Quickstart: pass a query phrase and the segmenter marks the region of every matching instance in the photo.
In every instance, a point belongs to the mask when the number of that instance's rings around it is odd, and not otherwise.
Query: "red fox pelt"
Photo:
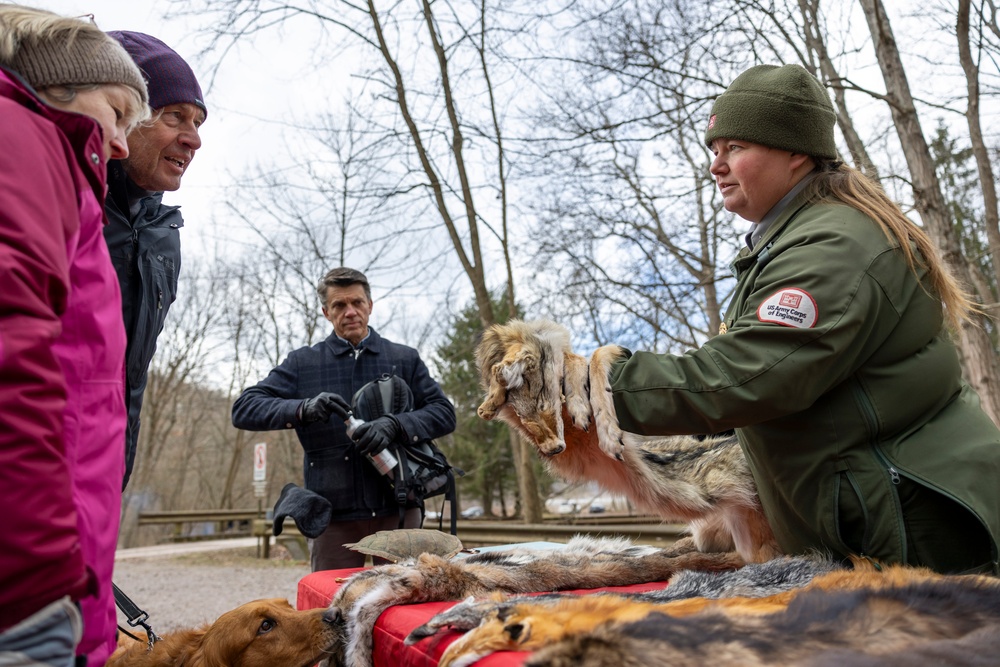
[[[997,664],[996,650],[1000,644],[1000,582],[990,577],[944,575],[897,566],[890,569],[889,575],[900,575],[897,582],[867,572],[858,581],[871,577],[885,585],[840,587],[846,582],[831,575],[830,587],[813,585],[793,596],[786,609],[770,614],[739,613],[740,607],[712,608],[684,617],[652,612],[639,620],[617,624],[600,624],[589,632],[573,635],[542,647],[525,662],[526,667],[703,667],[749,667],[769,665],[808,667],[945,665],[983,666]]]
[[[550,321],[513,321],[486,329],[476,349],[476,359],[486,396],[477,413],[485,420],[499,418],[517,429],[534,444],[550,471],[569,481],[593,481],[608,492],[624,495],[637,506],[671,521],[688,523],[696,546],[700,551],[715,552],[735,549],[746,562],[762,562],[781,554],[762,510],[750,469],[735,437],[646,437],[620,431],[607,377],[610,366],[623,353],[617,345],[600,347],[589,361],[571,350],[568,330]]]

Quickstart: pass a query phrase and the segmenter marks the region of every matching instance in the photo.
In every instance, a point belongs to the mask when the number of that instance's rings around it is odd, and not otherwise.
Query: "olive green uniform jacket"
[[[855,209],[838,204],[809,204],[802,194],[786,207],[753,250],[744,248],[732,265],[738,284],[720,335],[682,356],[634,353],[611,369],[613,396],[620,424],[627,431],[649,435],[708,433],[735,428],[757,484],[762,505],[783,551],[800,554],[813,548],[842,557],[856,553],[888,562],[907,563],[907,545],[897,489],[901,478],[934,489],[974,513],[990,533],[994,565],[1000,533],[1000,432],[980,408],[977,395],[962,382],[956,350],[946,336],[940,301],[926,293],[901,255],[874,222]],[[855,539],[849,548],[841,529],[849,525]]]

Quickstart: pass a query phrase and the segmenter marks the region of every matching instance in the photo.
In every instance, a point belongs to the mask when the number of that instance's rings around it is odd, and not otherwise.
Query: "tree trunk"
[[[517,433],[512,431],[511,436],[513,445],[519,449],[517,478],[519,483],[521,499],[521,512],[525,523],[541,523],[543,519],[543,507],[538,488],[537,480],[532,463],[532,459],[535,455],[535,447]]]
[[[959,0],[956,27],[960,61],[966,77],[968,102],[966,116],[970,132],[971,146],[976,162],[980,184],[982,189],[984,209],[984,221],[993,267],[995,284],[1000,286],[1000,222],[995,178],[987,149],[984,141],[980,118],[980,101],[979,68],[972,54],[970,42],[970,8],[971,0]],[[989,305],[988,312],[995,317],[998,310],[991,292],[980,293],[981,298]]]
[[[798,0],[803,19],[803,29],[807,48],[815,55],[818,61],[819,78],[833,88],[837,122],[847,144],[855,167],[877,182],[879,177],[865,146],[854,126],[848,108],[842,79],[829,54],[824,39],[826,32],[825,26],[820,25],[819,0]]]
[[[915,205],[927,230],[939,249],[947,266],[967,291],[973,284],[970,268],[963,255],[936,173],[928,145],[922,132],[914,103],[892,30],[881,0],[859,0],[868,22],[879,65],[883,75],[893,120],[911,176]],[[979,322],[979,318],[963,323],[958,333],[960,353],[966,379],[980,395],[984,409],[996,423],[1000,423],[1000,412],[996,358],[991,341]]]

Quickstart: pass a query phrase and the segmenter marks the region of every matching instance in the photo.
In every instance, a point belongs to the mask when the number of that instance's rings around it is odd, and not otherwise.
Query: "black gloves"
[[[390,415],[386,415],[364,423],[356,428],[352,436],[356,443],[359,452],[366,455],[375,455],[382,451],[398,437],[402,430],[397,420]],[[300,407],[300,420],[306,424],[329,420],[332,415],[336,415],[342,420],[346,420],[351,410],[350,406],[341,395],[330,392],[322,392],[313,398],[304,400]]]
[[[375,455],[382,451],[397,438],[401,431],[399,424],[393,416],[385,415],[374,420],[366,422],[357,427],[353,435],[359,452],[366,455]]]
[[[305,424],[321,421],[328,421],[331,415],[336,415],[342,420],[346,420],[351,407],[340,395],[330,392],[323,392],[311,399],[305,399],[300,406],[300,419]]]

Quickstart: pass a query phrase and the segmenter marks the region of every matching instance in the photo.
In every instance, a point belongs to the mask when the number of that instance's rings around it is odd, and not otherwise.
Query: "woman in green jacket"
[[[997,539],[1000,534],[1000,431],[981,409],[977,395],[963,382],[957,352],[943,324],[958,327],[972,306],[941,262],[927,236],[869,179],[837,159],[833,130],[836,118],[824,87],[802,67],[757,66],[741,74],[714,104],[705,139],[715,156],[711,169],[727,209],[754,224],[732,267],[738,283],[719,335],[684,356],[631,352],[611,369],[612,391],[619,421],[625,430],[647,435],[713,432],[735,428],[755,478],[764,510],[782,549],[791,554],[817,550],[842,558],[852,554],[877,561],[927,566],[941,572],[998,571]]]

